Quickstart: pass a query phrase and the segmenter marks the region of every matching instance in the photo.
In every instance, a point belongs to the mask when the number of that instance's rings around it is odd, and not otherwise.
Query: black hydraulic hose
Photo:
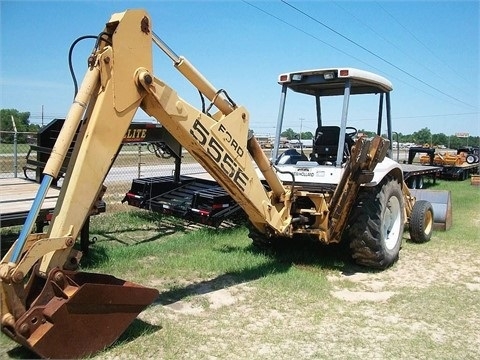
[[[95,39],[96,41],[92,55],[98,47],[100,40],[102,39],[111,45],[111,41],[102,37],[105,35],[109,36],[109,34],[104,32],[103,32],[96,36],[94,35],[88,35],[82,36],[76,39],[71,45],[69,50],[68,57],[69,68],[72,79],[74,86],[74,98],[75,98],[78,92],[78,84],[73,67],[72,58],[73,51],[76,45],[81,41],[87,39]]]
[[[279,169],[279,168],[274,165],[272,165],[275,170],[279,173],[284,174],[289,174],[292,178],[292,179],[291,189],[292,193],[295,186],[295,176],[293,172],[287,171],[283,171]]]
[[[198,90],[199,95],[201,100],[202,108],[202,113],[206,114],[205,101],[204,97],[200,90]]]
[[[207,115],[208,113],[213,106],[217,97],[221,94],[223,94],[227,99],[232,107],[235,108],[237,107],[236,103],[232,100],[228,94],[224,89],[221,89],[217,91],[213,100],[210,104],[208,108],[206,110]]]

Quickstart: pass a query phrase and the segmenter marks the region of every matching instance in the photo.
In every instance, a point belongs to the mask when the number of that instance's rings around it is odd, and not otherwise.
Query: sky
[[[0,0],[1,31],[0,46],[0,108],[31,112],[30,122],[38,124],[66,116],[73,99],[74,88],[68,67],[68,51],[74,40],[83,35],[98,35],[112,14],[133,8],[144,8],[151,15],[154,31],[179,55],[185,56],[218,89],[225,89],[235,102],[246,107],[250,114],[250,127],[258,134],[275,134],[281,87],[276,81],[280,73],[308,69],[334,67],[354,67],[380,74],[393,82],[392,103],[393,131],[407,135],[427,127],[432,133],[480,135],[479,93],[480,73],[480,5],[479,1],[281,1],[10,1]],[[171,61],[160,50],[154,49],[154,73],[177,91],[181,97],[197,108],[202,107],[198,94],[173,67]],[[291,127],[294,131],[315,131],[315,107],[313,99],[288,94],[284,129]],[[376,130],[376,105],[368,99],[353,102],[349,112],[349,125],[366,130]],[[94,44],[93,40],[84,40],[74,48],[73,58],[76,75],[80,82],[86,70],[87,58]],[[333,98],[323,112],[326,125],[339,124],[342,103]],[[139,111],[135,120],[147,120],[148,116]]]

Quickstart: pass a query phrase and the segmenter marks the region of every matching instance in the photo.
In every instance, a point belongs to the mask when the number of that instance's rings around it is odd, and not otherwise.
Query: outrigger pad
[[[137,284],[119,279],[109,275],[79,272],[72,272],[54,269],[50,274],[40,294],[32,303],[28,310],[15,322],[14,333],[9,334],[14,340],[28,348],[43,358],[80,358],[101,351],[116,341],[137,316],[141,312],[158,297],[158,290],[141,286]]]

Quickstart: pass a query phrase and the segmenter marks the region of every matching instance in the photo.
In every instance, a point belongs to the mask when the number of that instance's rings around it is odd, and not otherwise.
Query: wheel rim
[[[427,235],[432,231],[433,223],[433,215],[431,211],[427,211],[425,215],[424,226],[424,234]]]
[[[389,199],[386,207],[383,221],[384,227],[384,236],[386,248],[389,250],[393,249],[396,246],[400,232],[401,226],[401,210],[400,203],[397,197],[393,196]]]

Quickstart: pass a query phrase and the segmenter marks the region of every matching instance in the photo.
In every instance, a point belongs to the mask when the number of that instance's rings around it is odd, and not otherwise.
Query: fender
[[[378,185],[387,175],[392,177],[398,180],[402,187],[404,186],[403,173],[401,168],[399,164],[390,158],[386,157],[383,161],[378,163],[374,171],[374,176],[371,182],[365,184],[364,186],[372,187]]]

